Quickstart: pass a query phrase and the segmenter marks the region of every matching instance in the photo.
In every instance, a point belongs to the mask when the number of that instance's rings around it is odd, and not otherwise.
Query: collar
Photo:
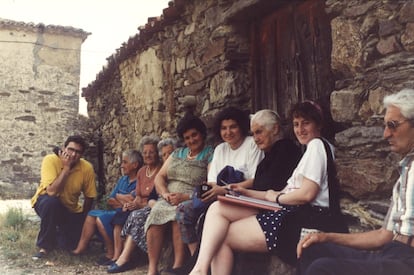
[[[414,149],[412,150],[407,154],[405,156],[399,163],[399,166],[402,167],[406,166],[411,162],[414,160]]]

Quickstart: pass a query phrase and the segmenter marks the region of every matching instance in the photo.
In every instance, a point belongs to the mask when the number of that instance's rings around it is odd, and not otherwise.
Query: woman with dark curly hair
[[[178,123],[177,130],[178,137],[184,141],[186,147],[177,149],[170,155],[161,168],[155,179],[155,186],[160,197],[153,207],[147,219],[145,226],[149,260],[149,264],[148,275],[154,275],[158,273],[158,263],[167,227],[171,223],[172,231],[172,237],[174,253],[174,262],[172,268],[177,268],[181,267],[184,261],[184,247],[176,220],[176,208],[179,203],[190,199],[195,185],[201,185],[207,179],[207,169],[212,157],[213,149],[205,144],[207,132],[205,124],[199,118],[192,115],[187,115]]]
[[[234,183],[238,183],[242,186],[248,188],[252,188],[254,176],[258,163],[263,159],[263,152],[256,145],[252,137],[248,136],[249,132],[249,124],[250,120],[247,112],[235,107],[228,107],[219,112],[216,117],[213,128],[216,138],[223,142],[215,147],[213,158],[209,168],[207,182],[205,186],[210,189],[201,195],[201,203],[196,199],[183,202],[177,207],[177,219],[181,232],[181,236],[183,240],[188,246],[192,257],[195,253],[199,242],[199,235],[196,228],[200,227],[199,218],[207,209],[210,204],[215,201],[218,195],[223,195],[227,193],[227,184]],[[190,260],[186,265],[193,265]]]

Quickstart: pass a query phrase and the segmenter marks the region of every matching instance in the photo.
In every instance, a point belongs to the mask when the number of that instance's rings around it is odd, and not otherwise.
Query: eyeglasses
[[[395,131],[399,126],[405,122],[409,121],[407,120],[409,119],[405,119],[400,121],[391,120],[384,123],[384,127],[388,128],[391,131]]]
[[[66,149],[71,153],[76,153],[80,155],[84,152],[80,150],[78,150],[76,149],[71,147],[67,147]]]

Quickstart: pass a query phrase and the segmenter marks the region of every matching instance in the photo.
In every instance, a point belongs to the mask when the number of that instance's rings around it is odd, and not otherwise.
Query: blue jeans
[[[40,229],[37,240],[37,246],[47,250],[51,250],[56,247],[63,249],[71,250],[75,249],[80,238],[83,224],[85,218],[83,213],[72,213],[62,204],[58,197],[54,197],[46,195],[40,195],[37,200],[36,204],[34,205],[34,209],[40,218],[41,218]]]
[[[407,275],[414,274],[414,248],[398,242],[390,242],[381,249],[376,251],[370,251],[360,250],[329,243],[321,243],[312,245],[304,250],[299,262],[298,270],[298,274],[303,275],[369,275],[373,274],[378,275]]]

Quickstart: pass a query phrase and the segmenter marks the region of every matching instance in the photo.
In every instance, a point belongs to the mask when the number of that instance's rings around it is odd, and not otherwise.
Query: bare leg
[[[83,225],[82,230],[81,236],[77,246],[72,252],[71,250],[72,254],[73,254],[77,255],[82,253],[87,249],[89,242],[94,234],[96,229],[96,220],[97,218],[93,216],[87,216]]]
[[[122,251],[122,252],[116,261],[116,263],[119,267],[120,266],[126,263],[130,260],[130,257],[135,249],[136,245],[134,241],[130,235],[127,235],[127,237],[124,244],[124,248]]]
[[[106,256],[108,259],[112,259],[114,255],[114,245],[112,240],[108,235],[104,227],[104,226],[99,218],[97,218],[96,221],[97,228],[102,237],[103,238],[106,250],[105,258]]]
[[[209,267],[214,255],[216,254],[225,239],[230,223],[256,214],[257,210],[252,208],[242,207],[216,201],[209,208],[206,215],[206,218],[203,229],[202,238],[199,255],[196,263],[190,274],[193,275],[198,274],[207,275]]]
[[[174,253],[174,263],[172,267],[173,268],[177,268],[182,267],[185,259],[185,246],[181,238],[181,234],[180,229],[178,224],[176,221],[172,222],[172,237]]]
[[[224,241],[215,255],[212,261],[211,268],[212,274],[230,275],[232,271],[234,257],[233,252],[235,250],[239,251],[262,252],[268,252],[264,234],[255,216],[251,216],[235,221],[230,224],[226,237]]]
[[[118,259],[122,251],[123,247],[123,241],[121,237],[121,233],[122,227],[121,225],[116,225],[115,224],[113,233],[114,243],[114,254],[112,258],[114,261]]]
[[[148,271],[147,275],[153,275],[157,274],[158,268],[158,263],[164,239],[165,227],[167,225],[163,224],[165,225],[151,225],[147,231],[146,237],[147,241],[148,253],[149,260]]]

